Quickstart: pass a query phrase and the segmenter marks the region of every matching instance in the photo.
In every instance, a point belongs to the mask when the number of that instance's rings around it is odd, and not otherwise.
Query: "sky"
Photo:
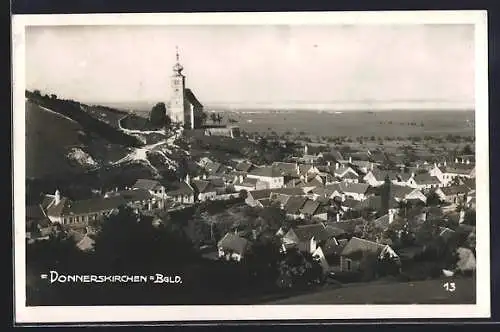
[[[252,106],[265,105],[386,105],[412,103],[446,107],[469,108],[474,106],[474,25],[415,25],[324,25],[318,26],[278,25],[230,26],[225,25],[147,26],[35,26],[26,28],[26,83],[29,90],[38,89],[45,93],[54,93],[61,97],[96,103],[169,101],[170,93],[170,81],[177,45],[187,84],[203,104]]]

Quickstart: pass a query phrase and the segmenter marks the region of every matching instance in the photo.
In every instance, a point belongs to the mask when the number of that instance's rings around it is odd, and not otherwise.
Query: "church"
[[[198,100],[192,91],[186,87],[186,78],[182,72],[184,68],[179,61],[179,53],[177,49],[176,54],[176,62],[173,68],[173,74],[171,78],[171,96],[169,106],[167,109],[167,114],[170,118],[172,122],[177,124],[186,129],[193,129],[200,128],[203,123],[203,105]]]

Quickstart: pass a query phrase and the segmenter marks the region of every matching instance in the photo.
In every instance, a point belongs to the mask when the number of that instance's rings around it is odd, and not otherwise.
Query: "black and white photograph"
[[[14,162],[15,304],[17,321],[30,323],[310,319],[477,318],[490,316],[488,97],[486,13],[480,11],[428,12],[379,12],[26,15],[13,16]]]

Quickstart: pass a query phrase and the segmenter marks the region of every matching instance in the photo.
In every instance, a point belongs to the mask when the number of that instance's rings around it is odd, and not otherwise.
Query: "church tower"
[[[173,123],[177,123],[183,126],[186,122],[185,111],[185,100],[184,96],[185,88],[185,76],[182,74],[183,68],[179,61],[179,53],[177,48],[176,53],[176,63],[173,67],[173,74],[171,78],[171,85],[172,91],[170,103],[170,117]]]

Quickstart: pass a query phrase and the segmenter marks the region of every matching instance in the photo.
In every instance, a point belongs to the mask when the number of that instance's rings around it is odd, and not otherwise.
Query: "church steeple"
[[[180,64],[179,59],[179,51],[177,45],[176,47],[176,62],[174,66],[173,67],[174,75],[178,76],[182,76],[182,70],[184,69],[182,65]]]

